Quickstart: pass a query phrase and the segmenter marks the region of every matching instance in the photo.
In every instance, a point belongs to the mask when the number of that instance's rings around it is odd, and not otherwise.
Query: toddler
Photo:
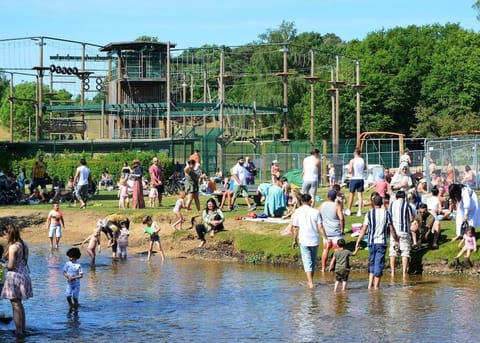
[[[181,208],[185,208],[184,199],[186,195],[185,191],[180,191],[178,195],[177,200],[174,207],[173,212],[176,216],[176,220],[172,225],[172,226],[175,231],[182,230],[182,225],[185,221],[181,212]]]
[[[78,299],[80,288],[80,280],[83,276],[83,271],[81,265],[76,261],[81,257],[81,253],[78,248],[74,247],[69,249],[65,254],[69,257],[69,261],[64,265],[63,274],[67,280],[66,293],[66,298],[69,305],[70,309],[78,309]]]
[[[148,215],[143,218],[143,222],[146,226],[145,231],[145,233],[149,235],[149,245],[147,261],[150,261],[153,250],[153,247],[155,243],[156,243],[161,255],[162,263],[165,259],[165,257],[163,249],[161,245],[159,233],[160,229],[157,223],[158,222],[153,221],[151,217],[151,216]]]
[[[101,231],[98,231],[95,229],[92,234],[87,237],[81,244],[81,246],[82,246],[88,242],[87,251],[87,252],[91,258],[91,264],[90,262],[91,267],[94,267],[95,265],[96,251],[98,247],[98,249],[99,254],[101,249],[100,242],[100,235]]]
[[[127,258],[127,251],[129,235],[129,231],[125,223],[122,223],[122,227],[121,227],[118,239],[117,238],[119,253],[119,257],[122,258]]]
[[[334,165],[335,164],[330,163],[328,166],[328,175],[329,183],[330,187],[334,187],[332,186],[336,184],[335,170]]]
[[[458,264],[459,259],[465,252],[465,256],[470,266],[473,267],[473,263],[471,259],[470,258],[471,253],[477,251],[476,242],[475,232],[475,228],[471,226],[466,230],[466,231],[464,235],[463,234],[463,238],[458,245],[460,248],[463,243],[464,245],[463,247],[460,251],[454,259],[455,259],[455,264]]]
[[[329,267],[329,272],[335,269],[336,275],[336,280],[334,290],[336,292],[341,281],[342,284],[342,291],[346,290],[347,283],[350,270],[350,265],[349,260],[350,256],[354,256],[358,252],[359,248],[352,252],[345,248],[346,243],[344,239],[342,238],[337,240],[338,249],[334,251],[333,257]]]
[[[153,208],[155,207],[155,203],[158,198],[158,191],[156,187],[153,183],[150,183],[150,189],[149,193],[150,207]]]
[[[127,178],[123,176],[122,176],[118,184],[119,188],[118,192],[119,204],[119,208],[124,209],[129,207],[129,198],[128,187]]]

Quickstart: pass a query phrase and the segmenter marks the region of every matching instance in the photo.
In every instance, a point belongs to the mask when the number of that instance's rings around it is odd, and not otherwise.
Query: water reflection
[[[471,324],[478,318],[480,298],[477,280],[414,276],[404,283],[401,279],[385,280],[380,290],[367,290],[366,273],[351,273],[347,292],[333,292],[334,273],[318,275],[314,289],[306,290],[303,271],[269,267],[228,264],[210,261],[168,260],[163,264],[157,262],[147,263],[144,257],[129,256],[127,260],[112,260],[109,256],[100,254],[96,269],[90,268],[88,259],[81,259],[85,277],[81,280],[80,309],[76,312],[69,312],[65,297],[65,280],[62,275],[63,265],[66,261],[65,249],[52,253],[41,248],[34,248],[30,262],[35,297],[25,302],[29,335],[23,340],[27,342],[72,341],[82,341],[109,342],[117,337],[130,342],[157,341],[176,341],[249,342],[254,340],[269,342],[349,341],[353,342],[388,341],[410,342],[469,341],[480,334],[480,329]],[[0,324],[0,341],[15,341],[12,324]],[[10,304],[1,300],[0,311],[11,313]]]

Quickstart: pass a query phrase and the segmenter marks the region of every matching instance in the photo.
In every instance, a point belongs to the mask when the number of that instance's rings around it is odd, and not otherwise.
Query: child
[[[458,260],[465,252],[465,256],[470,266],[473,267],[473,263],[470,258],[471,253],[477,251],[476,242],[475,232],[475,228],[471,226],[466,230],[466,231],[464,235],[463,234],[463,238],[458,245],[460,248],[463,242],[464,246],[457,255],[454,259],[455,260],[455,264],[458,264]]]
[[[337,194],[337,198],[336,199],[337,203],[341,205],[343,209],[343,206],[345,202],[345,196],[341,191],[341,186],[337,183],[333,185],[332,188]]]
[[[383,172],[382,172],[378,174],[378,180],[374,183],[375,189],[375,191],[381,196],[384,201],[384,205],[387,200],[389,186],[388,182],[385,180],[385,176]]]
[[[51,246],[52,251],[54,247],[54,236],[55,238],[55,248],[59,249],[58,248],[60,239],[62,236],[62,228],[64,229],[65,224],[62,212],[60,210],[59,203],[53,204],[53,209],[49,212],[46,223],[46,226],[49,233],[48,235],[50,240]]]
[[[81,265],[76,261],[81,257],[81,253],[79,249],[75,247],[68,250],[65,254],[69,257],[69,261],[65,263],[63,270],[63,274],[67,280],[66,293],[66,298],[69,305],[70,309],[78,309],[78,299],[80,288],[80,281],[79,279],[83,277],[83,271]]]
[[[330,188],[331,187],[336,184],[335,171],[334,164],[330,163],[328,166],[328,176]]]
[[[158,222],[153,221],[151,217],[151,216],[148,215],[143,218],[143,224],[147,225],[145,231],[149,236],[149,245],[147,261],[150,261],[153,249],[154,242],[155,243],[156,243],[161,255],[162,263],[165,259],[165,257],[163,249],[161,245],[159,233],[160,229],[157,223]]]
[[[181,208],[185,208],[184,201],[186,194],[184,191],[180,191],[178,195],[176,203],[174,207],[173,212],[176,216],[176,220],[172,225],[172,226],[175,231],[182,230],[182,225],[185,221],[181,212]],[[177,228],[177,225],[179,225],[179,228]]]
[[[129,198],[128,187],[127,178],[123,176],[122,176],[118,184],[119,188],[118,192],[119,202],[119,208],[124,209],[129,207]]]
[[[352,252],[345,248],[346,243],[344,239],[342,238],[337,240],[338,249],[334,251],[333,257],[329,267],[329,272],[335,269],[336,273],[336,280],[334,290],[336,292],[341,281],[342,283],[342,291],[345,291],[346,289],[350,268],[349,260],[350,256],[355,256],[359,249],[359,247],[356,248],[354,252]]]
[[[121,225],[120,233],[118,239],[117,238],[119,253],[119,257],[122,258],[127,258],[127,249],[128,245],[129,231],[126,226],[126,225],[125,221]]]
[[[296,188],[292,190],[292,200],[290,206],[287,210],[282,219],[286,219],[291,217],[294,212],[301,204],[300,198],[301,194],[301,190],[300,188]],[[291,235],[293,234],[293,230],[292,221],[290,221],[288,225],[286,227],[281,233],[281,235],[286,236]]]
[[[153,183],[150,183],[150,189],[149,193],[150,207],[153,208],[155,207],[155,203],[158,198],[158,191],[156,187]]]
[[[92,234],[85,239],[81,244],[81,246],[88,242],[87,251],[87,252],[91,258],[91,264],[90,262],[91,267],[95,267],[96,250],[98,246],[98,252],[99,254],[101,250],[100,239],[100,235],[101,231],[98,231],[95,229]]]

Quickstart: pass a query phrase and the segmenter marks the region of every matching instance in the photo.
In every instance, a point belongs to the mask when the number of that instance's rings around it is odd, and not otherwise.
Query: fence
[[[435,172],[435,174],[445,178],[447,177],[447,166],[449,161],[454,171],[453,176],[454,182],[461,183],[464,181],[465,169],[468,165],[475,174],[474,181],[469,184],[477,190],[480,183],[479,176],[479,160],[480,140],[476,137],[469,139],[462,137],[461,139],[437,140],[428,141],[426,147],[426,160],[428,160],[429,168]],[[430,186],[432,175],[427,172],[427,181]]]

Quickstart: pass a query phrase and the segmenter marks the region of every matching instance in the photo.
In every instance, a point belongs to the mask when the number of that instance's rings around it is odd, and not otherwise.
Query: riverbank
[[[280,265],[301,269],[301,261],[298,249],[291,249],[291,237],[279,235],[287,224],[249,221],[238,218],[247,214],[246,208],[242,206],[235,212],[226,212],[226,230],[217,234],[213,237],[207,237],[207,244],[199,249],[196,231],[191,226],[191,219],[200,220],[200,213],[196,211],[185,212],[185,229],[176,233],[171,226],[175,218],[172,209],[175,198],[171,197],[164,200],[165,207],[152,209],[148,208],[140,210],[123,210],[131,221],[130,231],[129,254],[145,254],[148,246],[142,222],[143,215],[150,215],[158,222],[161,228],[162,245],[167,258],[183,258],[220,260],[241,263]],[[442,222],[443,227],[439,250],[424,249],[412,253],[411,273],[421,273],[470,276],[478,276],[479,261],[477,254],[472,254],[475,266],[471,268],[465,263],[456,266],[452,265],[453,258],[459,249],[457,243],[450,242],[453,232],[453,222]],[[94,229],[98,220],[109,214],[122,212],[116,208],[116,201],[111,199],[112,194],[106,194],[91,202],[83,211],[73,204],[60,204],[65,218],[65,228],[60,244],[64,246],[70,246],[84,240]],[[52,205],[38,205],[14,206],[0,208],[0,223],[11,220],[22,229],[22,237],[32,246],[49,245],[45,221]],[[368,251],[362,250],[351,260],[353,269],[366,270]],[[346,234],[347,247],[353,250],[356,239],[349,233]],[[355,222],[361,222],[362,218],[354,217],[347,217],[347,229]],[[102,254],[110,254],[105,237],[102,236]],[[88,258],[85,250],[82,250],[83,258]],[[5,239],[0,239],[0,244],[5,244]]]

